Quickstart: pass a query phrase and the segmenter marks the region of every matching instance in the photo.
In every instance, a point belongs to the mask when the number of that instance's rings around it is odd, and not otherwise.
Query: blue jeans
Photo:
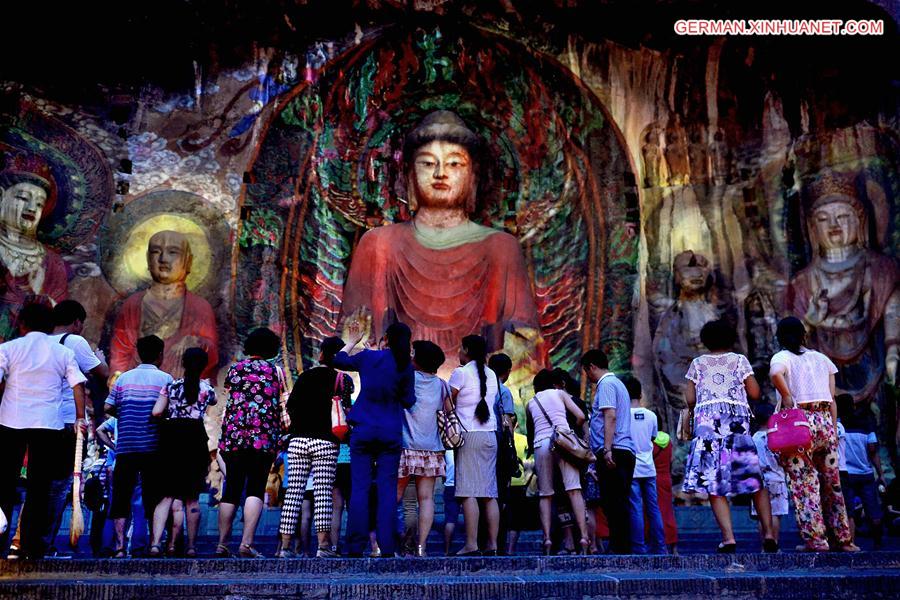
[[[376,526],[376,537],[383,556],[394,557],[395,546],[398,474],[401,451],[401,441],[400,432],[389,432],[380,427],[362,424],[353,429],[350,440],[351,464],[351,490],[348,523],[348,550],[351,555],[361,555],[368,542],[369,526],[369,491],[374,481],[377,493]]]
[[[51,483],[51,487],[49,495],[49,504],[48,521],[51,525],[50,530],[44,540],[48,548],[55,547],[55,542],[62,522],[63,514],[66,509],[70,490],[72,489],[73,477],[70,476],[64,479],[56,480]]]
[[[650,546],[650,554],[667,554],[662,518],[658,503],[656,477],[645,477],[643,478],[634,478],[631,483],[630,502],[630,514],[632,549],[635,554],[648,554],[648,541]],[[649,540],[645,540],[645,529],[644,518],[645,514],[649,524]]]

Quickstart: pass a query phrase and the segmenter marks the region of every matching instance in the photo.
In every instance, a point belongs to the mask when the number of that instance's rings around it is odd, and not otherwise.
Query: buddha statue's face
[[[694,255],[692,261],[688,255],[679,255],[676,259],[674,264],[675,276],[676,282],[681,290],[682,294],[695,294],[705,291],[710,273],[709,263],[705,257],[698,255]]]
[[[164,231],[155,234],[151,237],[148,245],[147,256],[148,267],[152,278],[155,282],[166,284],[184,282],[190,272],[192,257],[189,244],[186,237],[178,232]]]
[[[33,237],[36,232],[47,198],[47,192],[41,187],[29,182],[18,182],[3,190],[0,208],[0,220],[8,228]]]
[[[817,239],[821,250],[834,250],[846,248],[857,245],[859,239],[860,221],[859,215],[852,205],[841,201],[834,201],[817,208],[813,214],[813,222]]]
[[[418,205],[436,208],[449,208],[464,207],[475,185],[475,177],[470,155],[464,146],[444,141],[433,141],[420,147],[416,152],[413,159],[413,178]]]

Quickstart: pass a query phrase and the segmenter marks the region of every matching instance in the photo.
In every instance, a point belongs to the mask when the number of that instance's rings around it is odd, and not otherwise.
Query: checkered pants
[[[331,531],[333,505],[332,494],[336,472],[336,463],[339,447],[336,443],[319,439],[296,437],[290,441],[288,449],[288,486],[282,508],[279,531],[281,535],[295,535],[307,482],[311,470],[313,475],[314,525],[317,532]]]

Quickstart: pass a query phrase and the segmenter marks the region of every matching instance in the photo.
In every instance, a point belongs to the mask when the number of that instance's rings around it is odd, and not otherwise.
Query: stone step
[[[900,583],[900,551],[853,554],[761,554],[630,557],[618,556],[576,557],[503,557],[493,558],[226,560],[202,559],[86,560],[0,561],[0,597],[20,600],[153,598],[157,600],[192,598],[264,599],[290,597],[327,599],[364,598],[397,600],[518,598],[589,599],[634,597],[703,598],[896,598]]]
[[[722,570],[739,565],[746,570],[769,572],[797,570],[863,569],[895,569],[900,575],[900,551],[850,553],[789,553],[767,554],[752,553],[731,555],[699,554],[676,556],[619,556],[615,555],[543,557],[537,556],[448,558],[444,557],[373,559],[320,559],[306,558],[282,560],[278,559],[132,559],[72,560],[46,559],[39,561],[0,560],[0,582],[15,578],[49,577],[74,578],[163,576],[172,577],[226,577],[246,575],[324,575],[331,576],[411,574],[434,575],[463,575],[473,573],[529,574],[540,573],[581,573],[615,571],[660,572]]]
[[[101,577],[82,579],[32,577],[0,582],[0,597],[21,600],[89,599],[94,600],[126,600],[144,598],[159,600],[192,598],[199,599],[259,600],[291,597],[336,600],[363,598],[374,600],[480,599],[589,599],[648,597],[677,598],[852,598],[867,599],[896,598],[900,575],[896,569],[830,569],[826,572],[805,570],[768,572],[744,571],[735,568],[724,570],[643,572],[610,570],[602,573],[571,573],[434,575],[430,576],[404,574],[382,575],[282,575],[275,577],[270,574],[216,578],[202,577]]]

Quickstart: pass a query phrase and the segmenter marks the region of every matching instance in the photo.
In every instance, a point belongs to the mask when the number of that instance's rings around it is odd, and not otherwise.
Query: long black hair
[[[193,347],[186,350],[182,357],[182,365],[184,369],[184,384],[185,402],[189,405],[196,403],[199,398],[201,376],[208,363],[208,354],[201,348],[197,347]]]
[[[796,355],[802,354],[806,336],[805,328],[801,320],[793,316],[782,319],[777,326],[776,336],[779,343],[782,347]]]
[[[335,336],[326,338],[322,343],[320,349],[320,364],[331,367],[335,356],[343,347],[346,343],[339,337]]]
[[[404,371],[409,366],[411,359],[411,331],[409,327],[402,323],[398,322],[390,325],[387,329],[385,333],[387,340],[388,347],[394,358],[398,372]]]
[[[487,354],[487,343],[484,337],[477,335],[469,335],[462,339],[462,346],[469,359],[476,362],[480,386],[480,393],[481,399],[477,405],[474,414],[480,423],[486,423],[490,417],[490,409],[486,400],[487,388],[487,379],[485,365]]]

